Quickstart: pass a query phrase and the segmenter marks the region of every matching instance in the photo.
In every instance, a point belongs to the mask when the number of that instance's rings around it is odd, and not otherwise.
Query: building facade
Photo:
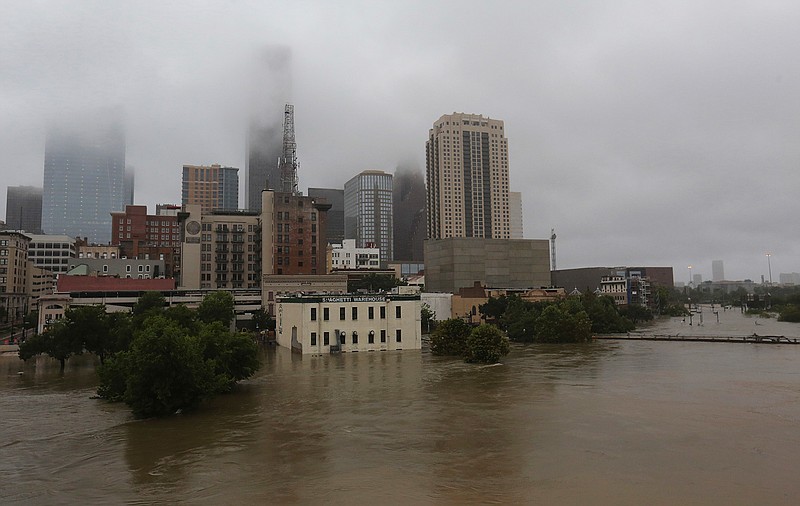
[[[319,201],[313,197],[267,190],[262,193],[262,224],[264,228],[263,249],[263,274],[297,274],[310,275],[326,273],[327,245],[325,239],[327,232],[327,213],[332,204]]]
[[[509,192],[509,208],[510,230],[510,237],[513,239],[523,239],[524,237],[523,215],[522,200],[522,196],[521,192]]]
[[[168,205],[157,205],[157,212],[154,216],[147,213],[147,206],[133,205],[125,207],[123,212],[112,213],[112,245],[119,247],[119,256],[131,259],[154,260],[162,260],[164,264],[164,269],[161,275],[168,277],[176,277],[180,276],[181,260],[180,248],[181,244],[181,225],[178,219],[176,206]]]
[[[67,272],[69,259],[77,257],[77,251],[76,240],[71,237],[64,235],[42,235],[30,234],[30,244],[28,248],[28,257],[36,267],[50,271],[57,275]]]
[[[394,241],[393,252],[393,260],[398,260],[406,262],[422,262],[424,257],[424,249],[423,244],[427,234],[425,213],[426,197],[425,181],[423,173],[417,168],[401,166],[397,168],[393,178],[393,237]]]
[[[187,205],[178,217],[183,227],[181,249],[181,266],[180,287],[184,289],[236,289],[260,287],[260,282],[262,266],[261,262],[262,232],[260,214],[249,211],[216,211],[209,213],[202,213],[200,205]]]
[[[562,287],[568,292],[576,290],[582,293],[589,291],[601,291],[601,282],[604,277],[622,277],[626,278],[637,277],[646,277],[652,286],[660,286],[672,289],[674,285],[672,267],[654,267],[590,267],[556,270],[551,272],[552,286]]]
[[[327,244],[341,244],[344,238],[344,189],[316,188],[308,188],[308,196],[312,197],[320,202],[326,202],[332,206],[327,213],[327,231],[325,239]]]
[[[121,125],[98,121],[90,122],[91,126],[84,125],[79,129],[55,128],[49,132],[46,141],[45,151],[41,222],[43,231],[47,234],[89,238],[89,242],[106,243],[110,242],[111,212],[123,210],[125,202],[124,176],[125,172],[125,140]]]
[[[393,202],[392,175],[383,171],[373,170],[368,170],[360,173],[345,183],[344,190],[344,213],[345,239],[354,239],[358,248],[373,247],[379,248],[382,261],[389,261],[393,259]]]
[[[458,238],[452,238],[425,241],[425,281],[426,291],[456,293],[463,287],[472,287],[477,280],[484,286],[503,288],[537,288],[550,285],[549,254],[549,240],[529,240]]]
[[[421,304],[419,295],[389,295],[339,295],[280,297],[277,302],[276,335],[277,343],[300,354],[327,354],[333,352],[359,352],[421,349]]]
[[[73,275],[104,276],[123,278],[150,279],[164,278],[165,265],[163,260],[154,259],[116,258],[73,258],[68,261],[68,274]],[[77,270],[85,271],[78,274]]]
[[[716,282],[725,280],[724,269],[724,264],[722,260],[712,260],[712,280]]]
[[[374,247],[362,248],[357,248],[355,239],[346,239],[340,244],[331,245],[328,271],[355,269],[381,269],[380,249]]]
[[[28,298],[27,287],[29,263],[28,258],[28,250],[31,239],[26,235],[17,231],[1,231],[0,236],[0,306],[4,310],[0,315],[2,319],[0,324],[13,323],[23,318],[28,308]]]
[[[279,297],[284,296],[319,294],[347,294],[347,275],[338,274],[306,275],[286,275],[264,274],[262,281],[262,305],[270,315],[276,315],[275,306]]]
[[[438,118],[430,130],[426,148],[427,222],[427,237],[434,239],[457,237],[503,239],[511,238],[509,207],[509,174],[508,147],[503,121],[472,114],[455,113]]]
[[[220,166],[218,163],[208,166],[184,165],[182,179],[182,205],[199,205],[204,213],[214,210],[238,210],[238,191],[239,187],[238,168]]]
[[[10,186],[7,188],[6,219],[7,223],[10,228],[35,234],[42,234],[42,229],[41,225],[42,217],[42,188],[30,186]]]

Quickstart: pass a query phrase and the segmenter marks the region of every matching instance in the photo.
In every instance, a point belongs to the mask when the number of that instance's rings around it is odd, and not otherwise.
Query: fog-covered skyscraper
[[[125,170],[124,179],[124,187],[125,205],[133,205],[134,201],[134,190],[135,172],[133,166],[127,166]]]
[[[288,48],[275,46],[264,49],[252,70],[250,82],[254,85],[251,91],[252,113],[247,137],[245,175],[245,208],[256,211],[261,210],[261,191],[266,188],[279,189],[281,181],[278,160],[282,153],[284,106],[290,100],[291,80],[291,54]]]
[[[426,234],[425,204],[426,194],[424,176],[419,167],[404,165],[400,165],[395,172],[393,180],[393,231],[394,243],[393,260],[412,261],[422,262],[424,257],[423,244]]]
[[[712,260],[712,280],[716,282],[717,281],[722,281],[725,279],[724,272],[724,265],[722,260]]]
[[[111,212],[122,211],[125,205],[125,138],[122,126],[117,120],[106,117],[82,122],[76,121],[50,129],[46,140],[42,205],[42,229],[47,234],[61,234],[73,237],[86,237],[91,242],[106,244],[111,240]]]
[[[7,191],[6,214],[6,220],[7,228],[13,230],[20,230],[35,234],[41,234],[42,204],[42,188],[30,186],[8,186]]]
[[[332,206],[327,212],[327,224],[325,242],[332,244],[341,244],[344,238],[344,193],[343,189],[322,188],[315,188],[309,187],[307,196],[319,199],[323,199]]]

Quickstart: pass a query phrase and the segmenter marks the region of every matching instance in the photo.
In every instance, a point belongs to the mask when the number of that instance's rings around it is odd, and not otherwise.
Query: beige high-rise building
[[[439,239],[454,237],[468,237],[502,239],[510,239],[508,146],[503,121],[472,114],[454,113],[440,117],[430,130],[426,150],[426,165],[428,238]]]

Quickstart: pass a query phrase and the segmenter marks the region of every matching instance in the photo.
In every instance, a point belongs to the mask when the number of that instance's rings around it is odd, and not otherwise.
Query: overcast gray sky
[[[241,168],[240,179],[244,180],[246,126],[255,93],[262,85],[253,68],[263,47],[278,45],[290,47],[301,186],[337,186],[365,168],[393,171],[399,161],[412,160],[424,170],[424,146],[430,127],[439,116],[456,111],[481,114],[504,120],[509,143],[512,190],[523,192],[525,237],[545,239],[555,227],[559,268],[607,265],[673,265],[677,282],[689,279],[688,265],[709,280],[712,259],[724,259],[727,279],[758,279],[769,272],[765,253],[770,251],[774,281],[780,272],[800,272],[800,240],[798,233],[800,173],[800,3],[793,1],[473,1],[251,2],[9,1],[0,1],[0,208],[5,211],[6,185],[42,185],[45,124],[85,107],[122,105],[127,127],[127,163],[137,168],[136,203],[180,202],[180,165],[220,163]]]

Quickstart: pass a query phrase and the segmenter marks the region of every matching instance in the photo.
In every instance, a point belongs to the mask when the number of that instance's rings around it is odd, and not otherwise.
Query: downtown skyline
[[[726,278],[758,280],[768,274],[767,251],[773,273],[800,271],[800,241],[790,235],[799,204],[779,188],[793,185],[800,155],[793,141],[793,124],[798,112],[798,69],[789,65],[789,51],[800,39],[793,28],[800,16],[797,6],[778,3],[765,7],[709,2],[651,6],[622,2],[605,5],[555,6],[544,3],[510,3],[502,12],[477,2],[465,12],[454,3],[436,2],[422,19],[415,14],[424,4],[329,7],[322,3],[233,6],[213,2],[189,13],[188,4],[128,6],[117,2],[79,4],[52,2],[44,5],[18,5],[10,10],[11,30],[0,36],[4,51],[0,92],[3,99],[0,146],[6,157],[1,179],[8,185],[41,185],[47,123],[95,106],[122,106],[126,125],[127,162],[137,168],[136,203],[153,208],[157,202],[179,202],[181,167],[186,164],[246,167],[247,120],[254,97],[264,92],[243,73],[267,45],[288,46],[292,55],[291,103],[295,105],[300,187],[340,188],[354,175],[369,168],[391,172],[402,163],[424,169],[424,146],[431,123],[442,115],[460,111],[504,120],[509,141],[510,190],[522,192],[526,238],[547,238],[555,227],[559,268],[604,265],[672,265],[678,282],[689,265],[710,280],[712,259],[724,259]],[[472,49],[462,44],[461,28],[479,23],[488,36]],[[223,41],[204,37],[199,26],[232,33]],[[64,33],[63,27],[75,25],[93,37]],[[0,208],[5,209],[5,188],[0,188]],[[282,118],[283,103],[276,103],[275,114]]]

